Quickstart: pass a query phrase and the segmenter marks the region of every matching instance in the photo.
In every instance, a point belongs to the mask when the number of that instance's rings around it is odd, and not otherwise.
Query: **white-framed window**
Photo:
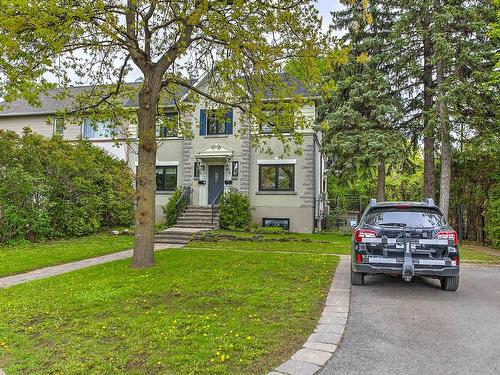
[[[179,116],[178,112],[170,111],[168,112],[161,113],[157,116],[156,123],[156,136],[159,138],[178,137]]]
[[[295,183],[295,164],[259,164],[259,191],[294,191]]]
[[[83,133],[83,137],[86,139],[101,139],[112,138],[114,134],[113,129],[110,127],[108,122],[93,121],[87,118],[84,120]]]
[[[60,117],[56,117],[52,119],[53,125],[53,134],[56,135],[63,135],[64,131],[64,118]]]
[[[156,179],[157,191],[174,191],[177,187],[177,166],[156,166]]]

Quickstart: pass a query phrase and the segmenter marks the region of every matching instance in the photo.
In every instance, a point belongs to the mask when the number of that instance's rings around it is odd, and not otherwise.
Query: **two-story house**
[[[282,141],[271,137],[268,141],[272,153],[263,152],[252,146],[251,137],[269,137],[267,127],[260,127],[260,132],[240,132],[242,126],[248,126],[238,109],[226,109],[226,117],[216,115],[213,104],[202,101],[193,105],[190,113],[184,115],[183,121],[188,123],[194,136],[185,139],[178,132],[157,126],[158,144],[156,170],[156,216],[159,223],[163,218],[162,209],[177,186],[189,187],[192,195],[191,199],[193,206],[206,206],[216,203],[224,190],[235,189],[250,197],[253,222],[264,226],[279,225],[293,232],[312,232],[319,228],[323,214],[322,208],[325,195],[324,162],[320,147],[321,133],[313,129],[316,113],[317,99],[311,98],[301,109],[303,116],[310,121],[310,126],[300,130],[303,134],[302,153],[283,156],[284,147]],[[63,124],[63,120],[55,116],[57,110],[71,107],[71,99],[58,100],[53,97],[56,91],[41,96],[41,106],[34,108],[22,100],[7,104],[0,113],[0,129],[8,129],[20,133],[24,127],[30,127],[34,131],[49,137],[57,133],[69,140],[85,138],[118,158],[126,160],[134,172],[137,165],[137,124],[123,124],[123,128],[112,131],[104,123],[93,123],[88,119],[82,119],[79,124]],[[175,121],[178,117],[176,107],[167,103],[159,116],[159,123],[166,118]],[[86,88],[74,87],[74,93]],[[125,143],[125,134],[129,142]]]

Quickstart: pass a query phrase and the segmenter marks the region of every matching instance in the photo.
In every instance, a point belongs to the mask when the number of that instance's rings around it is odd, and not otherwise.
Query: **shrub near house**
[[[12,132],[0,130],[0,243],[21,239],[36,240],[59,237],[74,236],[81,236],[96,232],[102,228],[120,225],[130,225],[133,218],[133,199],[132,176],[130,170],[124,162],[115,159],[102,150],[84,141],[71,143],[58,136],[48,139],[25,130],[21,137]]]
[[[179,218],[182,214],[186,206],[185,200],[181,200],[182,194],[183,192],[182,187],[179,186],[172,194],[167,204],[163,208],[165,219],[165,226],[168,228],[174,226]]]
[[[234,191],[231,191],[223,195],[220,204],[220,223],[223,228],[232,229],[242,229],[248,227],[251,221],[250,202],[248,196]]]

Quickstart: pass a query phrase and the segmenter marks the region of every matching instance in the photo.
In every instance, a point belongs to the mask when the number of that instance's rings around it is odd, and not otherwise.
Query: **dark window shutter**
[[[233,134],[233,110],[231,107],[226,114],[225,123],[225,134]]]
[[[206,110],[204,109],[200,109],[200,136],[206,135],[207,131],[206,130],[207,125]]]

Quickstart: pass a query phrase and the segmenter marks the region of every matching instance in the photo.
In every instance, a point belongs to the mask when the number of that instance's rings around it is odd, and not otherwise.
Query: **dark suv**
[[[435,206],[432,199],[427,199],[422,202],[376,202],[373,198],[365,211],[354,233],[352,241],[352,253],[351,284],[356,285],[363,285],[365,275],[372,274],[389,274],[402,275],[403,279],[409,282],[413,276],[422,276],[440,279],[442,290],[456,291],[459,284],[459,261],[458,240],[456,232],[448,225],[439,208]]]

